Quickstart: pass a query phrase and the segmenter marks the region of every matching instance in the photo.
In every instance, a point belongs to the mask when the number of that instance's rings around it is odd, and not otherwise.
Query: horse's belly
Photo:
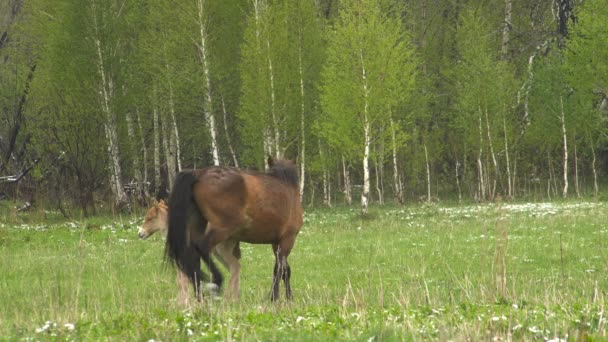
[[[279,230],[271,226],[269,227],[263,226],[265,227],[246,225],[237,230],[231,237],[241,241],[256,244],[266,244],[277,243],[280,239],[280,235]]]

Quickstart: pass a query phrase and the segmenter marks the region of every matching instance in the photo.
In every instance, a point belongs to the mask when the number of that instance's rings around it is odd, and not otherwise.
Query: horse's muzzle
[[[148,235],[143,231],[139,231],[138,234],[139,238],[143,240],[147,239],[148,237]]]

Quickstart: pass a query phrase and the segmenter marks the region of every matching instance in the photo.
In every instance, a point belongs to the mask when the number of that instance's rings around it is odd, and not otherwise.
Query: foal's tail
[[[207,226],[207,221],[197,207],[194,201],[193,194],[193,186],[197,182],[197,178],[192,171],[179,172],[176,177],[170,199],[169,206],[169,226],[166,241],[165,253],[167,258],[172,260],[181,270],[192,276],[191,272],[200,271],[198,266],[199,258],[197,254],[193,260],[192,249],[189,245],[188,240],[188,226],[191,229],[200,229],[202,233]],[[198,220],[196,224],[192,224],[194,219]]]

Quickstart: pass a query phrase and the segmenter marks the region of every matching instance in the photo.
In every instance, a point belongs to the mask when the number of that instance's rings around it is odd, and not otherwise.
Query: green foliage
[[[371,123],[374,132],[378,132],[382,126],[386,126],[392,110],[405,102],[408,98],[414,85],[415,71],[417,66],[409,36],[398,20],[389,16],[382,12],[378,2],[374,1],[345,1],[342,5],[334,30],[329,34],[329,39],[326,64],[323,73],[323,80],[321,100],[324,115],[319,122],[319,133],[333,148],[350,157],[357,157],[363,154],[363,124],[365,114]],[[369,94],[364,94],[366,86]]]

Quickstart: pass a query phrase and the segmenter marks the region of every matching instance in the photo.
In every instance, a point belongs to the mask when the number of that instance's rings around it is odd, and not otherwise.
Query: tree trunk
[[[578,166],[577,149],[576,140],[574,143],[574,154],[575,174],[575,189],[577,198],[580,198],[579,180],[578,173]]]
[[[477,161],[478,166],[479,182],[479,190],[480,200],[483,201],[486,199],[486,191],[484,181],[483,165],[482,161],[483,145],[482,122],[481,112],[479,118],[479,128],[480,144],[478,156]]]
[[[458,202],[461,203],[462,201],[462,195],[460,183],[459,177],[460,179],[459,170],[459,163],[457,159],[456,161],[455,169],[456,177],[456,181],[458,193]]]
[[[213,114],[212,100],[211,91],[212,93],[210,78],[210,73],[207,58],[206,38],[207,39],[203,13],[204,7],[204,0],[198,0],[198,15],[200,34],[200,42],[199,49],[201,57],[201,61],[203,70],[203,74],[206,84],[204,100],[204,116],[209,130],[211,141],[211,153],[213,158],[213,162],[216,166],[220,164],[219,149],[217,138],[217,133],[214,115]]]
[[[306,147],[305,120],[305,92],[303,74],[302,51],[302,33],[300,29],[299,63],[300,89],[301,102],[300,111],[300,182],[299,186],[300,192],[300,199],[302,200],[304,192],[305,178],[305,171],[306,153],[305,145]]]
[[[126,198],[122,182],[122,172],[120,164],[119,148],[118,141],[116,119],[110,107],[111,99],[113,95],[113,90],[112,79],[106,73],[102,51],[100,36],[97,20],[97,16],[95,2],[92,3],[94,28],[95,34],[94,41],[96,46],[97,58],[97,67],[100,79],[99,90],[101,101],[101,107],[105,115],[106,119],[104,124],[104,128],[108,145],[107,147],[110,164],[110,182],[114,198],[114,204],[119,205],[125,202]]]
[[[352,205],[352,194],[350,177],[349,168],[346,163],[344,155],[342,155],[342,161],[344,180],[344,193],[346,201],[349,206]]]
[[[567,169],[568,163],[567,136],[565,121],[565,116],[563,103],[563,99],[560,95],[561,116],[560,119],[562,128],[563,142],[563,150],[564,154],[563,163],[563,177],[564,183],[563,190],[562,194],[563,198],[566,198],[568,193],[568,167]]]
[[[329,180],[327,168],[322,145],[319,138],[319,156],[321,161],[322,171],[322,176],[323,198],[323,204],[326,206],[331,207],[331,200]]]
[[[506,59],[508,56],[510,37],[510,32],[512,29],[512,0],[505,0],[504,24],[503,28],[502,37],[502,41],[501,54],[503,59]]]
[[[179,132],[176,120],[175,112],[174,99],[173,88],[171,82],[169,82],[169,105],[171,117],[172,134],[171,135],[170,145],[171,151],[174,156],[174,158],[177,167],[177,171],[181,172],[182,168],[181,159],[181,152],[180,145]]]
[[[176,172],[176,165],[173,153],[172,152],[170,141],[171,130],[167,129],[169,127],[166,116],[161,113],[160,116],[161,122],[162,142],[164,153],[165,159],[165,163],[167,174],[167,179],[168,191],[171,192],[173,188],[173,183],[175,178]]]
[[[513,199],[514,197],[511,171],[510,166],[509,150],[508,143],[508,139],[506,127],[506,120],[504,116],[503,117],[503,130],[504,134],[505,154],[506,162],[508,190],[507,192],[508,198],[509,198]]]
[[[142,178],[141,167],[137,145],[138,143],[136,138],[134,129],[133,124],[133,120],[131,112],[127,111],[126,115],[127,129],[130,142],[131,146],[131,150],[133,157],[132,159],[133,163],[133,172],[134,180],[136,184],[136,196],[141,198],[143,195],[143,183]]]
[[[137,109],[136,111],[138,127],[141,142],[143,157],[143,185],[142,183],[143,194],[145,197],[145,199],[149,198],[148,172],[147,168],[148,164],[148,153],[143,132],[139,110]]]
[[[382,188],[381,190],[380,169],[380,164],[377,158],[375,158],[375,164],[374,162],[375,168],[375,172],[376,190],[378,194],[378,203],[380,204],[384,204],[383,197]]]
[[[239,164],[234,150],[232,145],[227,122],[227,113],[223,96],[221,98],[222,103],[223,119],[224,129],[227,141],[228,146],[233,160],[234,166],[238,168]]]
[[[395,197],[400,204],[404,202],[402,185],[399,178],[398,167],[397,153],[396,134],[396,130],[392,116],[390,119],[391,133],[392,151],[393,173],[393,178],[395,193]]]
[[[431,185],[430,166],[428,157],[428,153],[426,144],[425,142],[424,147],[425,156],[427,183],[427,203],[431,203],[432,202]]]
[[[363,168],[363,187],[361,197],[361,205],[363,214],[367,214],[368,212],[369,199],[370,185],[369,157],[370,151],[371,135],[370,130],[370,125],[367,119],[367,116],[365,116],[364,127],[364,143]],[[367,103],[366,108],[367,110]]]
[[[368,104],[368,98],[369,92],[367,82],[367,77],[363,55],[363,51],[360,51],[361,64],[362,70],[363,91],[364,99],[363,125],[364,133],[364,143],[363,166],[363,187],[361,197],[361,207],[363,215],[368,214],[370,185],[369,164],[369,159],[371,139],[371,125],[369,121]]]
[[[491,136],[489,120],[487,108],[485,108],[485,113],[487,133],[488,142],[490,150],[490,152],[495,171],[492,188],[490,195],[490,200],[494,200],[496,193],[497,180],[499,176],[499,172],[498,167],[496,156],[494,152],[493,146],[493,142]],[[487,172],[488,176],[489,178],[489,172]]]
[[[593,144],[591,144],[591,148],[593,157],[592,162],[592,170],[594,178],[594,196],[597,197],[599,192],[598,182],[597,178],[596,163],[596,157],[595,150]]]
[[[276,105],[274,81],[274,74],[273,70],[271,54],[270,40],[268,37],[267,42],[267,53],[269,76],[271,96],[271,112],[274,136],[273,137],[274,143],[275,155],[278,159],[282,157],[282,153],[280,147],[280,131],[278,119],[276,113]]]
[[[154,102],[153,115],[153,120],[154,150],[153,154],[154,168],[154,189],[155,197],[159,198],[158,197],[161,192],[161,181],[160,158],[160,132],[159,121],[157,104]],[[156,100],[156,87],[154,90],[154,97]]]

